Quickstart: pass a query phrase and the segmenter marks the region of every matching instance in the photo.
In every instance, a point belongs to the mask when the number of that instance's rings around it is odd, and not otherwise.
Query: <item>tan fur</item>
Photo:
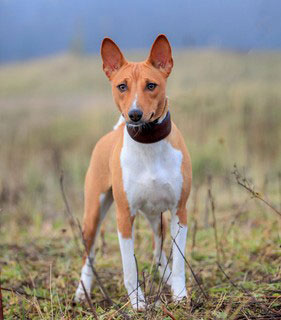
[[[171,144],[175,148],[182,151],[183,156],[182,165],[181,169],[183,177],[183,184],[182,189],[181,196],[179,201],[177,214],[179,218],[180,223],[187,226],[187,220],[186,203],[190,193],[191,189],[192,179],[191,160],[183,138],[180,132],[173,122],[171,134],[166,138]]]

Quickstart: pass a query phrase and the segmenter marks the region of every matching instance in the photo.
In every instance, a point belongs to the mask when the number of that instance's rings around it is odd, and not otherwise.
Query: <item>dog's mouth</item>
[[[139,128],[145,126],[146,126],[147,122],[143,121],[134,122],[132,121],[127,121],[126,124],[127,122],[127,126],[134,128]]]
[[[131,121],[132,120],[126,121],[127,126],[134,128],[141,128],[146,127],[152,124],[154,124],[158,122],[158,119],[151,121],[152,117],[153,119],[154,113],[155,112],[152,112],[149,118],[149,120],[141,120],[137,122]]]

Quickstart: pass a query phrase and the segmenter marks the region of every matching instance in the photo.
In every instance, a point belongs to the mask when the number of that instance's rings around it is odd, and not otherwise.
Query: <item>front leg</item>
[[[122,259],[124,278],[124,283],[126,288],[133,308],[139,310],[145,310],[145,302],[143,294],[138,282],[137,268],[135,259],[134,254],[134,250],[133,217],[127,212],[122,211],[117,208],[117,215],[118,235],[121,253]]]
[[[185,262],[183,256],[185,255],[186,239],[187,233],[186,214],[186,210],[184,207],[183,209],[179,209],[176,213],[172,213],[171,228],[171,233],[173,244],[173,254],[172,277],[171,277],[173,298],[176,302],[188,296],[187,295],[185,280]]]

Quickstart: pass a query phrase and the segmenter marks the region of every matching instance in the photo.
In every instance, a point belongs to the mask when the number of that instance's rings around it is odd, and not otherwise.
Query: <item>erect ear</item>
[[[149,57],[148,57],[147,61],[153,65],[154,67],[159,69],[168,77],[171,71],[173,66],[173,62],[172,53],[171,47],[167,38],[165,35],[162,34],[157,37],[152,46]]]
[[[108,78],[111,79],[115,72],[119,70],[123,65],[127,63],[126,60],[123,55],[118,46],[109,38],[104,38],[101,47],[101,54],[103,62],[103,69]]]

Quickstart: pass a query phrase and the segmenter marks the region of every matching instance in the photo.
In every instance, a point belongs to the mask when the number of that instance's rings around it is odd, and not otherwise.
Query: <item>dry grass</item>
[[[110,307],[95,281],[91,301],[100,319],[172,319],[277,319],[281,317],[281,223],[278,215],[238,185],[232,173],[234,162],[251,187],[279,210],[281,206],[281,145],[281,53],[249,53],[251,54],[209,51],[177,52],[175,56],[175,68],[169,83],[170,108],[173,118],[183,133],[193,161],[194,186],[189,203],[189,234],[186,252],[187,259],[208,297],[205,299],[187,266],[189,300],[179,306],[171,303],[168,288],[162,290],[161,299],[165,308],[159,307],[145,314],[135,314],[128,304],[122,278],[122,269],[113,207],[107,219],[105,237],[99,240],[95,267],[107,292],[116,304]],[[0,264],[4,314],[6,319],[95,319],[89,304],[73,305],[72,300],[79,277],[81,258],[74,241],[66,216],[59,183],[60,173],[64,171],[66,193],[73,213],[81,220],[83,207],[83,182],[91,151],[99,137],[111,129],[119,116],[112,101],[109,85],[101,70],[99,60],[94,57],[62,56],[28,63],[0,67],[0,210]],[[158,276],[151,282],[154,274],[151,233],[143,217],[136,220],[136,252],[140,276],[148,295],[153,282],[152,298],[157,294]],[[170,244],[167,240],[166,251],[170,251]]]

